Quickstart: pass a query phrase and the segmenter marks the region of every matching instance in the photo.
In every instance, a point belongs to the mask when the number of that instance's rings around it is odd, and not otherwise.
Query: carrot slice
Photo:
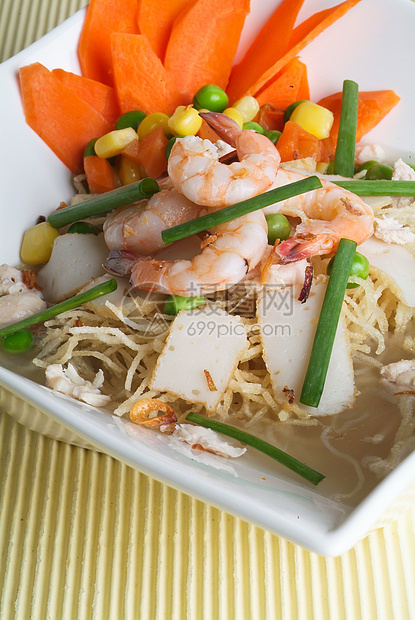
[[[167,162],[165,152],[168,141],[163,131],[162,127],[158,127],[145,136],[143,140],[133,142],[125,148],[122,154],[137,163],[141,163],[145,171],[146,175],[152,178],[156,179],[164,173],[167,169]]]
[[[107,119],[110,124],[114,124],[120,113],[115,90],[111,87],[91,79],[80,76],[62,69],[53,69],[52,74],[56,76],[59,80],[100,113],[103,117]]]
[[[115,189],[115,181],[114,172],[109,162],[105,159],[92,155],[84,158],[84,169],[86,176],[89,189],[91,193],[103,193]]]
[[[307,68],[305,64],[304,63],[304,68],[299,87],[297,94],[297,100],[309,100],[310,98],[310,89],[309,85]]]
[[[233,61],[237,48],[242,30],[249,8],[249,0],[197,0],[186,6],[174,22],[165,57],[165,67],[174,79],[178,89],[182,95],[184,104],[190,104],[194,95],[199,88],[207,84],[215,84],[225,89],[227,85]]]
[[[174,83],[174,77],[169,74],[153,50],[146,36],[120,33],[113,33],[111,37],[111,43],[115,86],[121,111],[126,112],[137,108],[148,114],[154,112],[163,112],[171,115],[177,106],[182,103],[181,97]]]
[[[381,90],[379,91],[359,91],[358,118],[356,137],[357,142],[380,122],[401,99],[393,90]],[[338,92],[320,100],[318,104],[332,111],[334,115],[334,120],[330,135],[333,148],[336,148],[341,110],[342,92]]]
[[[138,14],[137,18],[140,33],[146,35],[156,55],[163,61],[171,31],[173,22],[184,8],[192,0],[138,0]]]
[[[20,80],[22,100],[26,121],[30,127],[34,130],[74,174],[80,174],[83,169],[83,152],[87,144],[92,138],[100,136],[110,131],[112,127],[108,121],[104,118],[91,106],[65,85],[45,67],[39,63],[34,63],[20,68]]]
[[[245,54],[241,62],[232,69],[231,78],[227,92],[231,103],[235,101],[248,92],[252,84],[280,58],[287,52],[290,37],[298,14],[305,0],[283,0],[262,28]]]
[[[90,0],[79,41],[78,52],[82,75],[111,86],[113,83],[110,37],[112,32],[120,32],[137,34],[139,32],[137,21],[137,0]]]
[[[307,73],[305,64],[295,57],[283,70],[270,85],[261,91],[256,97],[260,106],[270,102],[279,108],[284,109],[294,102],[304,97],[299,96],[300,85],[302,84],[303,74]]]
[[[257,122],[267,131],[276,130],[282,132],[284,125],[284,109],[278,108],[271,103],[266,103],[260,107],[257,117]]]
[[[320,148],[318,138],[305,130],[299,125],[291,121],[287,121],[284,126],[282,133],[278,140],[277,147],[281,157],[281,161],[289,161],[311,157],[318,161],[320,157]]]
[[[305,47],[326,29],[345,14],[361,0],[345,0],[344,2],[329,9],[319,12],[295,28],[290,38],[288,51],[281,57],[274,56],[275,60],[271,66],[260,75],[255,71],[251,75],[247,75],[242,79],[236,69],[232,72],[230,81],[227,92],[232,101],[246,94],[254,96],[276,76],[286,65],[291,60],[300,53],[303,48]]]

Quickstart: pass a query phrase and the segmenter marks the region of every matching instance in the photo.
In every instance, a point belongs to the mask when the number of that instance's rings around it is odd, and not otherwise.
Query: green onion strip
[[[358,83],[346,79],[343,83],[342,101],[338,135],[334,163],[334,173],[347,177],[353,177],[354,173],[355,158],[356,136],[358,113]]]
[[[347,239],[341,239],[334,259],[332,271],[329,279],[318,322],[308,366],[299,402],[312,407],[318,407],[323,391],[337,328],[350,272],[357,245],[354,241]]]
[[[260,451],[296,473],[316,486],[326,477],[285,452],[259,438],[239,429],[215,420],[210,419],[192,412],[186,416],[186,420],[193,422],[227,436],[235,439]]]
[[[161,233],[164,244],[170,243],[204,231],[218,225],[232,220],[275,203],[309,191],[321,188],[323,186],[317,176],[311,176],[298,181],[273,189],[252,198],[221,209],[184,223],[167,229]]]
[[[78,204],[59,209],[51,213],[48,218],[48,222],[55,228],[59,228],[80,220],[93,216],[104,214],[118,207],[133,203],[140,200],[149,198],[160,190],[158,184],[153,178],[146,178],[134,183],[120,187],[88,199]]]
[[[352,192],[360,196],[415,196],[415,181],[385,180],[356,180],[333,181],[333,183],[344,189]]]
[[[60,314],[89,302],[97,298],[110,293],[117,289],[117,283],[115,279],[110,279],[83,292],[35,314],[13,324],[7,326],[0,329],[0,337],[14,333],[19,330],[27,328],[43,322]]]

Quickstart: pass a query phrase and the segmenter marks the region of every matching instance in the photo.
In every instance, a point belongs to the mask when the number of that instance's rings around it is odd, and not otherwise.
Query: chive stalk
[[[186,420],[193,422],[239,441],[256,449],[277,461],[313,484],[316,485],[326,477],[285,452],[259,438],[239,429],[221,422],[207,418],[195,413],[191,412],[186,416]]]
[[[117,283],[115,279],[110,279],[83,292],[77,295],[52,306],[31,316],[0,329],[0,338],[45,321],[50,319],[62,313],[75,308],[91,301],[97,298],[115,291],[117,287]]]
[[[312,407],[318,407],[323,391],[337,328],[351,268],[357,245],[354,241],[347,239],[341,239],[334,260],[318,322],[308,366],[299,402]]]
[[[204,231],[218,225],[232,220],[275,203],[309,191],[317,189],[322,187],[321,181],[316,176],[313,176],[273,189],[249,199],[221,209],[184,223],[164,230],[161,234],[164,245]]]
[[[415,181],[385,180],[364,180],[354,179],[356,180],[333,181],[333,183],[344,189],[352,192],[360,196],[415,196]]]
[[[338,174],[347,177],[353,177],[354,173],[357,122],[358,116],[358,84],[351,80],[344,80],[343,85],[341,112],[340,116],[338,136],[334,162],[334,174]]]
[[[144,199],[149,198],[160,190],[157,181],[151,178],[145,178],[139,181],[98,195],[88,199],[78,204],[59,209],[51,213],[48,218],[48,222],[55,228],[59,228],[80,220],[93,216],[104,214],[118,207],[126,205]]]

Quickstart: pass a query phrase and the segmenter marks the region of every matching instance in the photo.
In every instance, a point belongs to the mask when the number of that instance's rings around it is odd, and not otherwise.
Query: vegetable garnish
[[[117,289],[117,283],[114,278],[93,287],[77,295],[52,306],[27,318],[10,325],[4,327],[0,329],[0,338],[43,322],[60,314],[89,302],[97,298],[110,293]]]
[[[368,168],[365,177],[366,180],[392,180],[393,172],[393,168],[385,164],[375,164]]]
[[[342,307],[345,292],[357,245],[354,241],[342,238],[340,242],[336,253],[330,278],[327,287],[314,339],[309,362],[299,402],[312,407],[318,407],[323,391],[329,364],[334,341]]]
[[[209,419],[196,413],[190,412],[185,419],[235,439],[260,451],[293,471],[316,486],[326,477],[285,452],[274,446],[244,431],[221,422]]]
[[[354,173],[357,121],[358,123],[358,105],[359,101],[358,84],[351,80],[344,80],[343,87],[341,111],[338,136],[334,162],[334,173],[347,177],[353,177]]]
[[[176,315],[182,310],[188,311],[199,307],[205,305],[206,301],[205,296],[185,297],[177,295],[169,295],[166,299],[164,304],[163,313],[169,315]]]
[[[415,181],[387,180],[365,180],[353,179],[355,180],[333,181],[336,185],[353,193],[359,196],[415,196]]]
[[[48,216],[48,221],[55,229],[89,217],[96,215],[104,214],[120,206],[123,206],[140,200],[149,198],[159,191],[159,187],[157,181],[148,177],[139,181],[93,197],[81,203],[63,208],[53,212]]]
[[[367,279],[369,274],[370,266],[369,260],[363,255],[358,252],[355,252],[352,263],[350,272],[348,277],[357,277],[363,279]],[[332,257],[329,262],[327,266],[327,275],[331,276],[335,257]],[[359,287],[359,283],[348,282],[347,289]]]
[[[1,347],[6,353],[15,354],[22,353],[28,350],[32,347],[34,341],[34,337],[32,332],[27,329],[23,329],[8,335],[1,338]]]
[[[275,203],[322,187],[320,180],[316,176],[313,176],[273,189],[249,199],[221,209],[184,223],[164,230],[161,234],[164,245],[206,230],[218,225],[232,220]]]

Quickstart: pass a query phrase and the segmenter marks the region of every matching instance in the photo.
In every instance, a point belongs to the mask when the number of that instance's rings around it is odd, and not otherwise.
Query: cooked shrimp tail
[[[199,113],[199,115],[218,135],[224,141],[234,148],[236,148],[237,142],[237,137],[241,132],[239,125],[232,119],[223,113],[209,112]]]
[[[286,264],[307,258],[315,255],[328,254],[334,250],[336,244],[332,236],[327,233],[323,233],[314,235],[310,233],[303,236],[299,235],[286,240],[274,248],[274,252],[277,258],[278,264]]]
[[[129,276],[134,265],[140,258],[137,254],[121,249],[114,249],[110,251],[107,261],[104,266],[105,270],[112,275],[123,277]]]

